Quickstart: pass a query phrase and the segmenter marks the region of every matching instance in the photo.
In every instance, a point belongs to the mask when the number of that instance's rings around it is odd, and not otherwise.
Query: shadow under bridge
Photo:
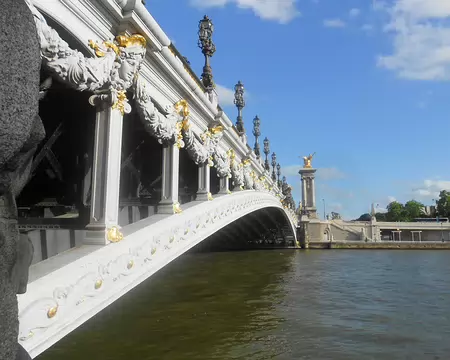
[[[191,249],[191,252],[203,252],[226,251],[245,250],[278,248],[283,247],[294,247],[296,242],[296,233],[289,219],[281,208],[269,207],[267,208],[259,209],[247,214],[222,228]]]

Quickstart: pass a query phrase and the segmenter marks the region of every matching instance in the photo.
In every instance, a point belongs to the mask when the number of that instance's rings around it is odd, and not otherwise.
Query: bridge
[[[19,342],[34,358],[57,341],[173,260],[189,250],[276,247],[297,247],[297,217],[290,187],[281,176],[281,167],[274,152],[269,161],[270,142],[264,138],[262,154],[259,145],[260,121],[257,117],[253,120],[254,147],[249,146],[243,121],[244,89],[240,81],[236,86],[235,102],[239,112],[235,125],[223,111],[212,78],[212,22],[206,16],[199,24],[199,37],[206,63],[200,80],[140,0],[56,1],[34,0],[28,4],[34,15],[40,41],[43,60],[40,113],[47,135],[34,157],[31,179],[17,200],[21,237],[34,243],[34,255],[29,274],[27,293],[19,296]]]

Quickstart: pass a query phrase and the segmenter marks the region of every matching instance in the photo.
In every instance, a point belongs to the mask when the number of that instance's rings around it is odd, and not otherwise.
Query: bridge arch
[[[19,298],[20,326],[20,342],[34,356],[40,353],[88,319],[172,261],[226,226],[248,215],[267,209],[269,217],[277,214],[291,233],[295,242],[296,216],[283,207],[279,199],[270,193],[248,190],[221,196],[211,201],[189,203],[181,214],[147,218],[122,228],[125,237],[122,241],[97,248],[86,255],[86,249],[80,248],[74,249],[69,253],[48,260],[41,269],[35,268],[26,293]],[[64,261],[64,255],[77,259],[69,263]],[[49,268],[54,268],[60,263],[65,264],[57,270],[49,272]]]

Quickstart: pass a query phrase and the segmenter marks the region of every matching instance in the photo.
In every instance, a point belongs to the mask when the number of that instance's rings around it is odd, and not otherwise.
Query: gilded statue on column
[[[309,156],[305,156],[303,157],[304,165],[303,167],[306,168],[312,168],[312,160],[315,154],[315,152],[312,154],[307,155]]]

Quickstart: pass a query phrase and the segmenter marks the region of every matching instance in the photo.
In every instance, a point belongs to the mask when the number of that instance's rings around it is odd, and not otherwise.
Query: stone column
[[[314,177],[309,179],[310,185],[310,189],[311,203],[312,207],[316,208],[316,204],[315,189],[315,184]]]
[[[301,176],[302,186],[302,203],[304,208],[310,219],[317,219],[317,213],[315,195],[315,175],[316,169],[310,168],[303,168],[298,172]]]
[[[196,201],[207,201],[210,195],[210,168],[208,164],[208,162],[198,166],[198,189],[196,199]]]
[[[91,198],[90,222],[86,228],[85,244],[104,245],[108,243],[107,235],[107,231],[118,224],[121,163],[122,132],[123,116],[121,112],[95,97],[90,100],[93,105],[97,106],[95,133]]]
[[[162,187],[161,200],[158,206],[157,212],[161,214],[173,214],[181,211],[178,200],[179,182],[179,149],[177,144],[168,144],[163,146],[162,173]]]
[[[302,206],[305,208],[307,204],[306,200],[307,194],[306,183],[306,179],[302,176],[301,180],[302,186]]]
[[[219,194],[228,194],[229,192],[229,177],[227,176],[225,177],[221,177],[220,180],[220,187],[218,195]]]

